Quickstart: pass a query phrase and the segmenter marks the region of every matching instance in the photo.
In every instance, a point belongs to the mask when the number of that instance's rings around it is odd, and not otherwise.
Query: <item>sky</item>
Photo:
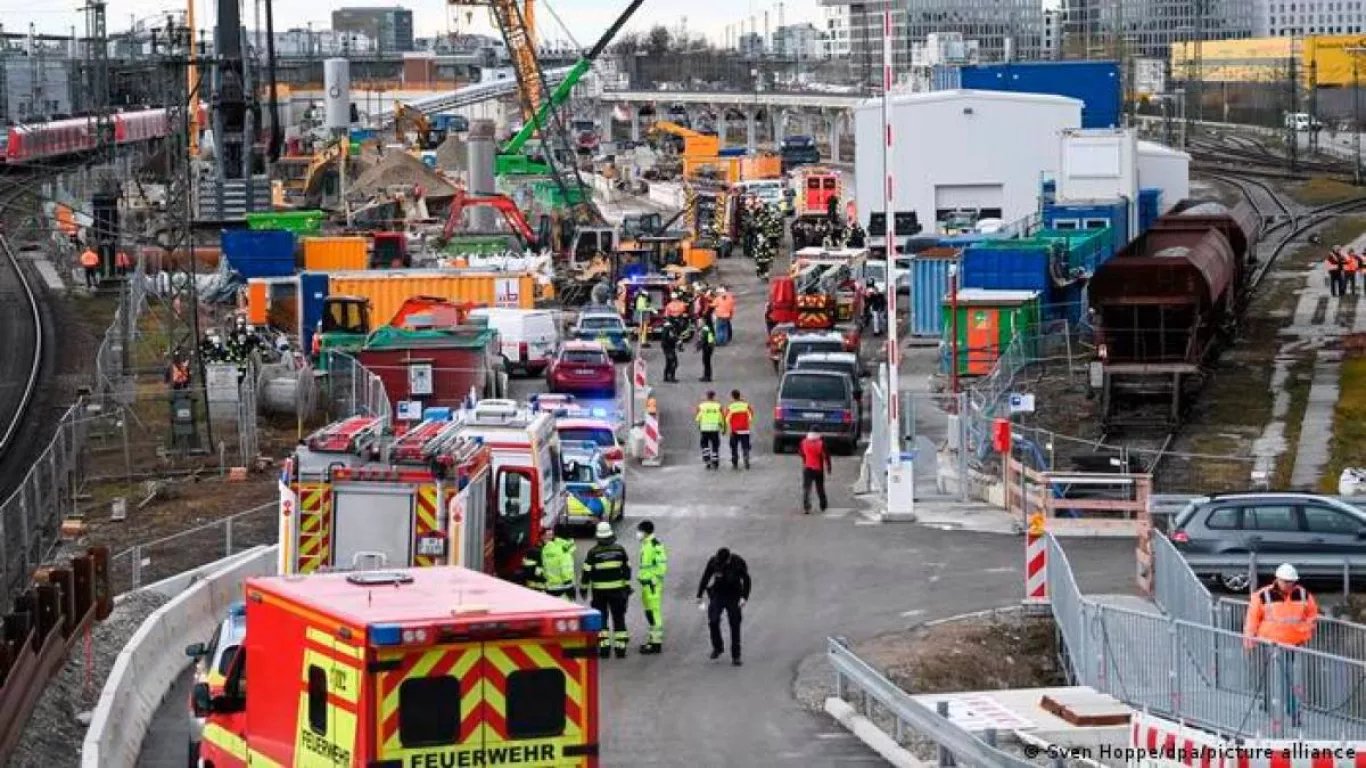
[[[341,2],[321,2],[306,0],[276,0],[274,7],[277,31],[312,23],[315,29],[329,26],[331,9],[347,6],[403,5],[413,11],[417,36],[427,36],[452,31],[490,32],[486,9],[457,7],[448,12],[445,0],[412,0],[403,4],[378,0],[345,0]],[[658,24],[675,29],[685,22],[679,6],[686,7],[686,29],[692,34],[704,34],[719,42],[727,26],[748,22],[752,13],[759,29],[764,27],[763,13],[768,10],[770,28],[777,26],[779,3],[774,0],[689,0],[685,5],[672,0],[646,0],[626,29],[643,30]],[[627,0],[538,0],[537,25],[542,38],[573,39],[588,47],[626,6]],[[68,35],[73,24],[81,35],[84,31],[83,0],[50,0],[44,4],[27,0],[0,0],[0,17],[6,32],[26,32],[32,23],[38,32]],[[110,33],[127,29],[132,19],[161,19],[167,11],[185,9],[183,2],[160,0],[107,0],[107,16]],[[786,23],[819,20],[818,0],[785,0],[781,5]],[[203,27],[217,6],[212,0],[193,0],[196,4],[196,25]],[[247,25],[251,27],[256,0],[241,0]],[[472,23],[465,20],[472,11]]]

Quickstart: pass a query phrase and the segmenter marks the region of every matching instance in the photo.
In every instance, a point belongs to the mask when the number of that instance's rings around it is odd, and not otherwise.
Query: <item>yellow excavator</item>
[[[436,130],[427,116],[421,112],[401,102],[395,101],[394,110],[394,132],[396,141],[406,146],[408,145],[406,126],[410,128],[416,135],[416,147],[420,150],[434,150],[445,140],[444,132]]]

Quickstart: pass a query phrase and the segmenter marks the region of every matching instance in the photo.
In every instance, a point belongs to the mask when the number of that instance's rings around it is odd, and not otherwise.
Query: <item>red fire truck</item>
[[[200,764],[223,768],[254,766],[376,766],[408,768],[514,765],[532,768],[599,766],[598,612],[460,567],[433,567],[251,579],[245,586],[246,639],[229,664],[221,692],[202,682],[192,688],[192,711],[205,718]]]
[[[438,420],[421,421],[399,437],[392,433],[383,418],[355,417],[327,426],[309,437],[286,462],[280,490],[281,573],[288,574],[372,567],[459,565],[490,573],[499,556],[495,548],[499,523],[490,504],[490,449],[462,434],[460,425]]]

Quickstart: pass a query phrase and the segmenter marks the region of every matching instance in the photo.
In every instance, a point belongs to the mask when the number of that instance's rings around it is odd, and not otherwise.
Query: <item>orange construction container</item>
[[[780,156],[770,153],[761,153],[753,156],[744,157],[741,161],[740,180],[744,181],[755,180],[780,179],[782,175],[781,160]]]
[[[269,313],[268,302],[268,285],[262,281],[249,281],[247,288],[247,316],[248,322],[254,325],[264,327],[267,323]]]
[[[698,247],[686,243],[683,247],[683,255],[685,265],[701,271],[705,271],[713,267],[716,261],[716,250]]]
[[[329,294],[333,296],[357,296],[369,299],[372,323],[376,325],[387,324],[409,297],[429,296],[478,305],[530,309],[535,307],[536,280],[531,273],[453,272],[391,270],[362,274],[332,275],[329,280]]]
[[[340,271],[363,270],[368,267],[368,239],[363,237],[351,236],[347,237],[303,237],[304,268],[309,271]]]

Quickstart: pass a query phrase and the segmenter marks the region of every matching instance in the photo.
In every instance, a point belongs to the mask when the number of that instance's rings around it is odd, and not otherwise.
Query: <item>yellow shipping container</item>
[[[375,271],[363,274],[332,275],[329,280],[329,294],[335,296],[357,296],[369,299],[372,323],[376,325],[388,324],[406,299],[416,296],[433,296],[457,302],[468,302],[483,306],[512,307],[526,309],[534,308],[536,285],[535,277],[529,273],[458,272],[443,273],[434,271],[411,272],[407,271]]]
[[[351,237],[303,237],[304,266],[307,271],[344,271],[363,270],[368,267],[368,239],[363,237],[349,236]]]
[[[1307,72],[1309,68],[1308,62],[1316,62],[1316,68],[1313,74],[1318,86],[1351,87],[1354,83],[1354,64],[1357,69],[1356,75],[1362,81],[1366,81],[1366,53],[1358,49],[1366,48],[1366,35],[1350,35],[1313,36],[1304,39],[1302,68]]]
[[[1283,83],[1289,75],[1290,58],[1296,57],[1297,78],[1306,88],[1312,81],[1319,86],[1334,87],[1350,87],[1353,83],[1354,59],[1366,55],[1353,49],[1366,47],[1366,35],[1310,35],[1297,42],[1287,37],[1271,37],[1203,42],[1201,49],[1203,80],[1210,83]],[[1192,76],[1190,59],[1194,54],[1194,43],[1182,42],[1171,46],[1171,71],[1173,81],[1188,80]],[[1355,62],[1361,80],[1366,80],[1366,58]]]

